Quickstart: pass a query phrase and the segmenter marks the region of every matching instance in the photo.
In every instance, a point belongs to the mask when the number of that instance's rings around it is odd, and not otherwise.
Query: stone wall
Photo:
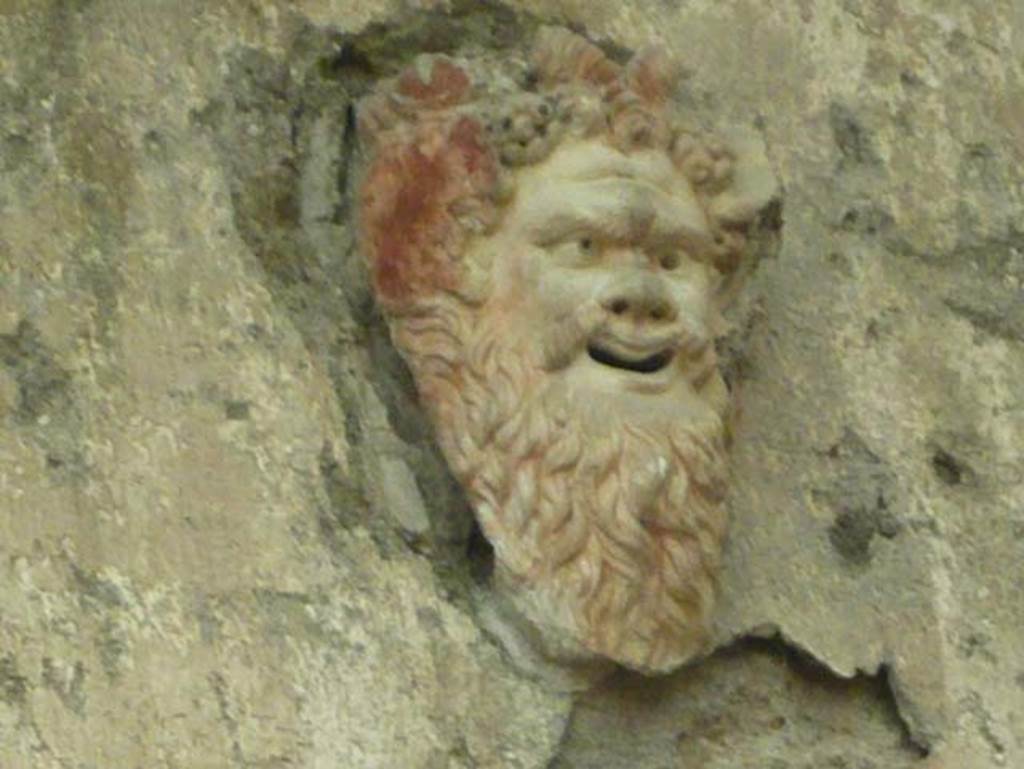
[[[1024,178],[1024,18],[1018,2],[665,0],[519,0],[510,3],[377,0],[178,0],[0,0],[0,767],[769,767],[981,769],[1024,764]],[[732,523],[714,656],[661,680],[619,673],[596,690],[572,697],[517,671],[481,627],[474,597],[487,556],[372,305],[351,238],[352,101],[419,51],[517,45],[543,21],[567,22],[614,49],[663,43],[685,66],[684,101],[701,123],[759,131],[785,193],[762,239],[764,255],[733,318],[725,349],[740,411],[733,457]]]

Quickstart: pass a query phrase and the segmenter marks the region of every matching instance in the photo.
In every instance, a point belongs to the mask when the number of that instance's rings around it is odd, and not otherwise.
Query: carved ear
[[[730,183],[709,201],[709,211],[724,230],[745,241],[746,237],[738,233],[746,232],[762,213],[779,199],[780,187],[767,157],[764,144],[760,136],[752,131],[733,129],[722,133],[734,157]],[[745,242],[738,261],[725,276],[718,292],[718,306],[724,309],[733,303],[756,266],[757,256]]]
[[[581,36],[561,27],[544,27],[539,31],[531,57],[531,62],[542,84],[548,87],[576,81],[598,86],[612,85],[620,76],[621,68],[607,57],[598,47]]]
[[[732,129],[720,133],[734,157],[730,183],[710,200],[709,209],[714,218],[725,225],[743,227],[753,222],[757,215],[778,198],[779,184],[768,160],[764,143],[760,136],[752,130]]]
[[[678,64],[671,59],[662,47],[651,47],[642,50],[635,55],[627,66],[624,78],[627,91],[635,94],[649,106],[660,106],[666,103],[678,83],[680,71]]]

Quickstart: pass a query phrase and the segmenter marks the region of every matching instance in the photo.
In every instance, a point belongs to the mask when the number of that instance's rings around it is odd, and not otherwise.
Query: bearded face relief
[[[386,81],[361,106],[359,127],[367,162],[359,190],[361,247],[394,342],[408,363],[445,455],[495,552],[494,592],[521,631],[545,658],[572,663],[604,659],[647,673],[669,671],[702,652],[706,645],[725,524],[725,420],[730,402],[714,353],[725,288],[743,253],[744,233],[762,201],[741,193],[735,159],[726,146],[685,129],[671,107],[672,82],[662,57],[647,52],[622,68],[581,37],[562,29],[543,30],[530,57],[425,58],[394,80]]]
[[[632,421],[660,424],[682,418],[689,423],[716,421],[723,402],[711,344],[718,321],[715,295],[720,276],[706,258],[712,239],[705,216],[690,187],[663,152],[649,150],[626,155],[599,139],[562,146],[547,160],[518,174],[517,193],[491,246],[504,256],[494,259],[495,307],[510,307],[529,325],[522,344],[535,346],[536,366],[581,407],[588,403],[602,413],[628,415]]]

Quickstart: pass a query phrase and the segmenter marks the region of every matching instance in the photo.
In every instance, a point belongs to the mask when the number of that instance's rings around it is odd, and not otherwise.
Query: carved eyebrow
[[[684,210],[673,211],[673,200],[666,194],[646,185],[623,183],[605,179],[600,182],[576,183],[555,183],[540,200],[532,201],[527,211],[528,229],[533,240],[541,245],[548,245],[573,237],[594,232],[612,240],[642,240],[655,246],[684,245],[695,249],[707,245],[707,237],[696,230],[694,223]]]
[[[629,237],[630,229],[627,217],[623,216],[621,210],[602,212],[577,208],[553,208],[544,212],[533,222],[530,228],[534,240],[542,245],[550,245],[570,238],[593,234],[597,234],[609,239],[625,239]]]

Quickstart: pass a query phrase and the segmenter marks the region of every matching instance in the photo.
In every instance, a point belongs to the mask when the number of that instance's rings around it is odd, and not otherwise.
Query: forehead
[[[567,143],[542,162],[517,173],[515,197],[509,223],[515,229],[543,237],[548,229],[555,235],[559,229],[589,222],[624,238],[638,235],[706,242],[710,234],[707,218],[689,183],[663,151],[647,150],[626,155],[598,140]]]

